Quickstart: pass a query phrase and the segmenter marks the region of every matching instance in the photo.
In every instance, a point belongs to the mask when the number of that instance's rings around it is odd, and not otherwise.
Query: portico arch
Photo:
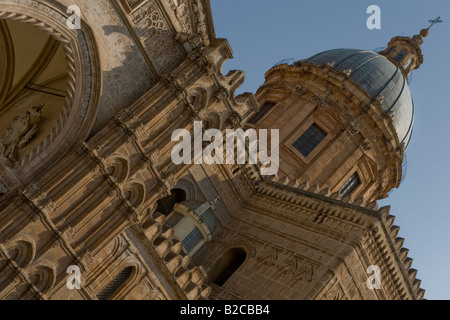
[[[38,58],[47,59],[27,69],[17,82],[24,81],[21,85],[15,87],[10,79],[2,79],[0,85],[3,93],[0,97],[5,104],[0,107],[0,122],[2,119],[9,124],[2,124],[1,136],[6,136],[15,130],[20,139],[20,145],[14,157],[7,150],[0,160],[0,181],[9,192],[22,184],[27,184],[77,144],[86,140],[96,118],[99,98],[101,94],[101,70],[96,43],[90,28],[82,21],[80,30],[70,30],[65,23],[69,16],[65,7],[50,1],[14,0],[0,1],[0,20],[4,31],[9,27],[26,24],[48,35],[47,47],[43,47]],[[45,68],[49,65],[58,49],[65,61],[67,72],[59,77],[65,77],[66,89],[56,89],[51,94],[63,96],[60,104],[51,105],[51,111],[45,109],[45,94],[41,99],[31,100],[32,93],[44,91],[60,80],[57,75],[53,79]],[[44,117],[40,117],[42,103],[44,112],[52,113],[52,122],[42,126],[41,130],[27,119],[34,116],[36,123],[44,121]],[[9,57],[10,62],[7,74],[11,75],[11,59],[14,59],[14,49],[9,44],[7,50],[1,53],[4,57]],[[33,87],[29,84],[47,72],[50,82],[41,82]],[[11,92],[18,99],[17,104],[7,100]],[[10,142],[7,138],[5,143],[12,151],[16,142]],[[20,103],[25,110],[17,110]],[[4,178],[4,172],[8,172],[8,178]],[[8,40],[8,34],[2,38]],[[25,87],[27,91],[21,92]],[[25,108],[29,104],[29,108]]]

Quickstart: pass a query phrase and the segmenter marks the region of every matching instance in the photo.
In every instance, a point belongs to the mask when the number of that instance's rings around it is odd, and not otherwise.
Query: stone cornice
[[[291,206],[291,212],[295,207],[308,208],[321,214],[322,218],[315,221],[308,217],[303,217],[310,223],[322,224],[325,219],[333,219],[336,223],[327,224],[337,231],[348,233],[355,225],[368,233],[373,242],[374,246],[363,250],[367,251],[373,264],[379,264],[387,267],[391,281],[390,287],[397,296],[405,297],[409,295],[411,299],[423,299],[425,291],[420,288],[421,281],[415,278],[417,270],[411,268],[412,259],[407,256],[409,249],[401,247],[405,239],[398,237],[399,227],[393,225],[395,217],[390,214],[390,207],[383,207],[379,209],[376,202],[366,203],[363,198],[355,199],[348,197],[341,199],[338,194],[329,195],[329,189],[321,190],[317,187],[312,187],[307,183],[300,183],[300,181],[290,181],[286,178],[279,181],[277,177],[268,179],[260,175],[259,170],[256,166],[247,165],[243,171],[247,182],[256,195],[270,198],[277,208]],[[284,215],[283,211],[278,211],[278,215]],[[359,244],[360,249],[364,248],[363,244]],[[394,256],[394,261],[390,258]]]

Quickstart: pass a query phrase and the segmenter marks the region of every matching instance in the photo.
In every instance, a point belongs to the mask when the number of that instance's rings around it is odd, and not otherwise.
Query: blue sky
[[[445,23],[434,26],[423,45],[424,63],[420,69],[413,72],[413,77],[410,87],[415,104],[415,120],[413,137],[407,150],[408,170],[405,180],[399,189],[394,190],[389,198],[379,202],[380,206],[391,205],[391,214],[396,216],[395,224],[401,227],[399,236],[406,239],[404,246],[410,249],[409,256],[414,260],[412,268],[418,269],[418,278],[422,280],[421,288],[426,289],[425,299],[450,299],[450,189],[449,185],[450,177],[450,71],[450,0],[376,0],[372,1],[358,0],[318,0],[314,1],[296,0],[211,0],[217,38],[228,38],[234,52],[234,58],[226,63],[223,72],[234,69],[245,70],[247,80],[238,92],[255,92],[264,81],[264,73],[276,63],[287,58],[303,59],[323,51],[336,48],[350,48],[372,50],[386,46],[391,38],[398,35],[409,36],[419,33],[420,29],[428,27],[428,20],[441,16]],[[369,15],[365,12],[370,5],[378,5],[381,9],[381,30],[370,30],[365,26]]]

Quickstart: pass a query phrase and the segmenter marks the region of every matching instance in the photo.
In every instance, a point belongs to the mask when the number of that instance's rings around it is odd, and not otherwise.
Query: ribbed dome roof
[[[193,211],[194,211],[195,214],[199,216],[201,221],[205,223],[208,227],[212,235],[215,231],[217,227],[217,219],[214,211],[211,205],[207,206],[205,206],[205,204],[209,204],[204,202],[196,200],[187,200],[180,203],[180,204],[184,205]],[[203,209],[207,209],[204,212]]]
[[[384,100],[382,104],[382,108],[386,113],[393,112],[393,124],[397,132],[400,143],[404,143],[407,146],[411,137],[413,125],[414,111],[414,106],[410,91],[407,82],[400,69],[384,56],[375,52],[353,49],[334,49],[336,50],[325,51],[305,60],[305,62],[321,65],[327,65],[338,71],[345,72],[370,95],[374,98],[383,96]]]

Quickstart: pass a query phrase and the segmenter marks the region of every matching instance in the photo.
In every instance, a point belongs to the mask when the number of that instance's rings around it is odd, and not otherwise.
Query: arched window
[[[127,267],[127,268],[123,270],[118,274],[115,277],[111,282],[107,285],[97,294],[97,298],[100,300],[107,300],[111,298],[127,281],[130,277],[133,271],[133,267]]]
[[[161,213],[167,216],[172,212],[175,204],[186,200],[186,194],[184,190],[180,189],[174,189],[171,191],[171,195],[157,201],[158,206],[157,207],[156,211]]]
[[[225,253],[222,256],[215,264],[208,276],[208,280],[218,286],[224,285],[229,278],[236,272],[246,259],[246,252],[241,248],[234,248],[229,250]]]

